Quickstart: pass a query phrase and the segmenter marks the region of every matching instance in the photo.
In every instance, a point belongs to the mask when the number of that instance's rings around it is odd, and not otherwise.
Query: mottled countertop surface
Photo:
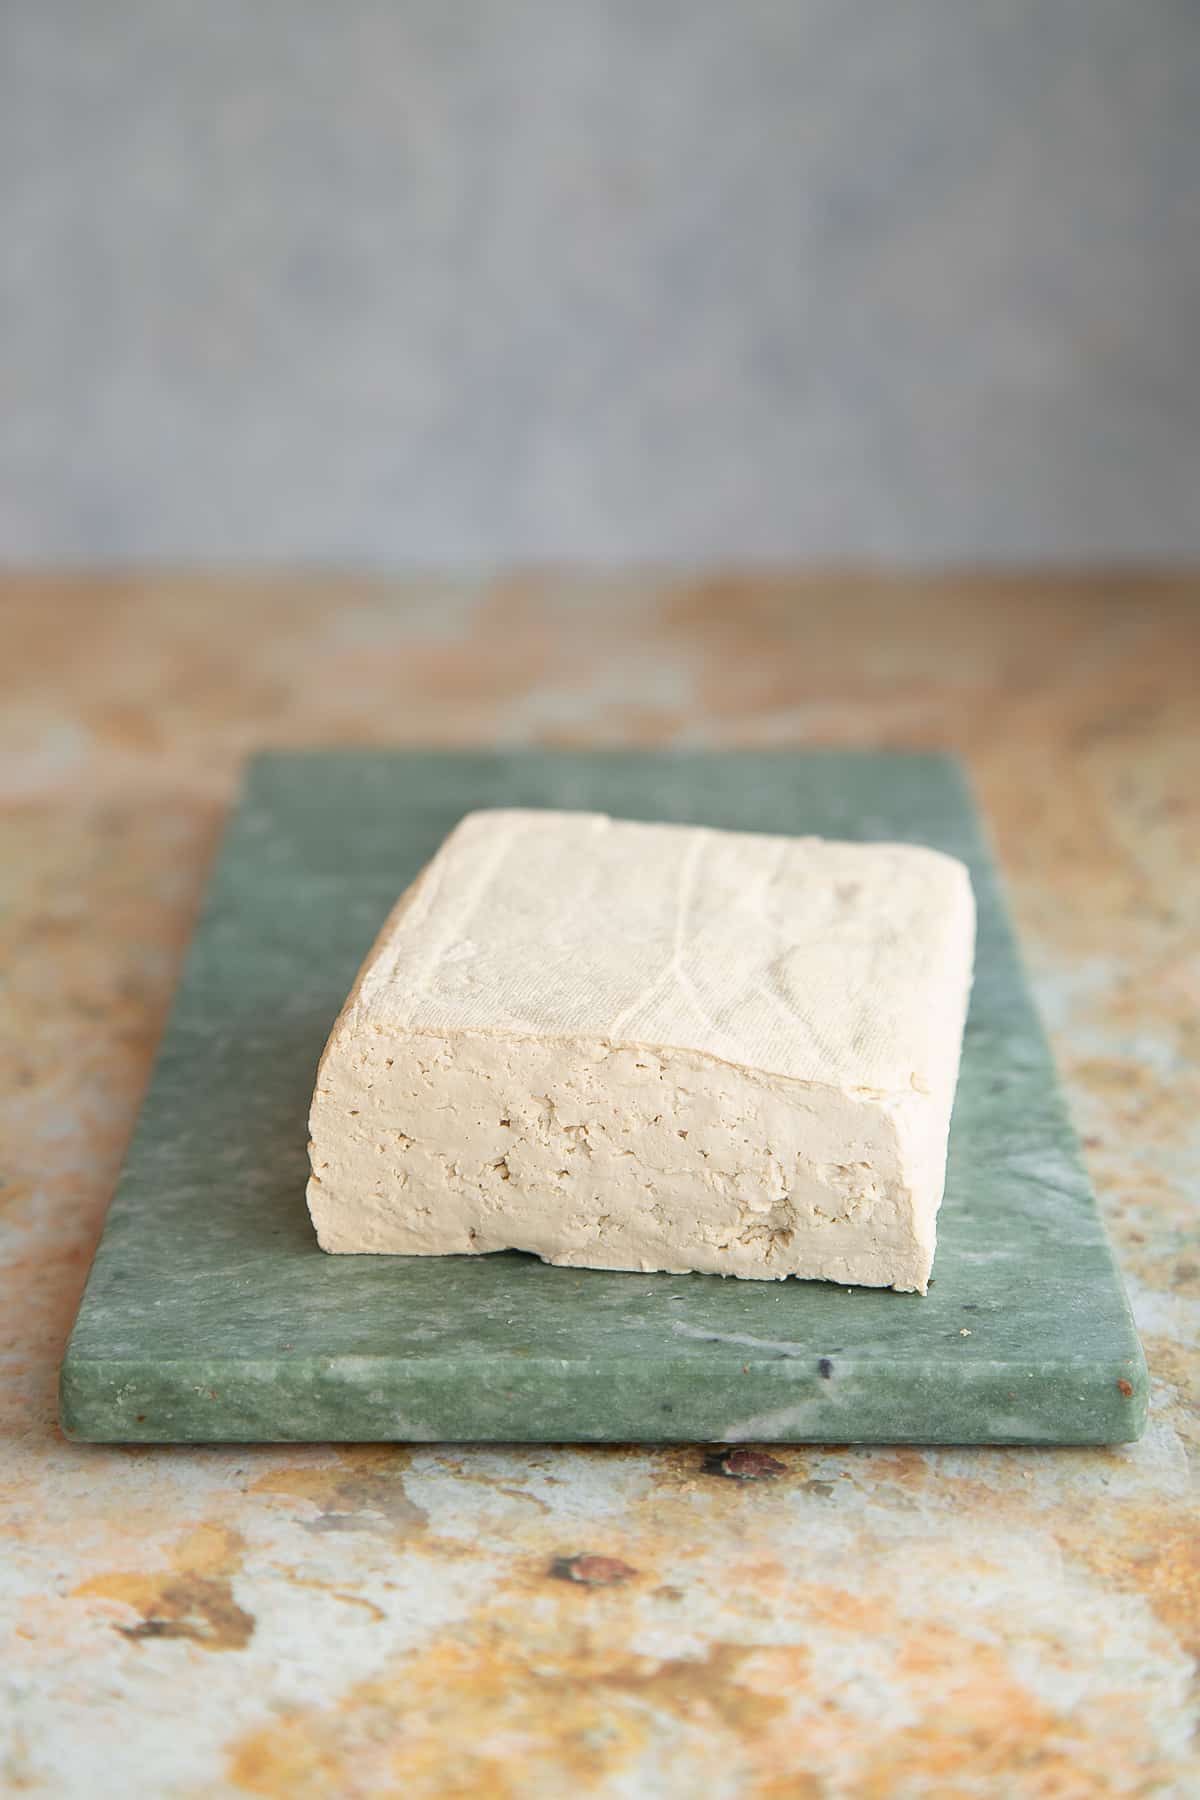
[[[0,583],[0,1232],[0,1535],[0,1790],[60,1795],[479,1796],[687,1796],[696,1800],[805,1800],[818,1795],[1185,1795],[1200,1785],[1194,1656],[1200,1646],[1200,1523],[1193,1472],[1200,1258],[1194,1215],[1200,1147],[1200,581],[1130,576],[902,581],[844,575],[779,578],[518,578],[463,582],[253,578],[13,579]],[[1138,1319],[1154,1380],[1150,1428],[1139,1445],[1102,1451],[780,1448],[733,1466],[698,1449],[393,1447],[92,1448],[65,1444],[55,1425],[55,1374],[226,809],[245,755],[259,747],[341,743],[780,745],[814,743],[953,747],[967,756],[1007,875],[1026,951]]]

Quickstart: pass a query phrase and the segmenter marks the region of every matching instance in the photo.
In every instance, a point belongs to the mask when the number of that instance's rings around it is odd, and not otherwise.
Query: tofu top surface
[[[673,1047],[801,1082],[885,1092],[927,1091],[954,1074],[973,947],[974,905],[967,868],[942,852],[911,845],[849,843],[616,820],[600,814],[496,809],[466,815],[392,912],[367,962],[346,1010],[386,1030],[564,1038]]]

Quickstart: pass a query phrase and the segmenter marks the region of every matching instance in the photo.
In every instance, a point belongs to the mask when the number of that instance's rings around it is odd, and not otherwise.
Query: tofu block
[[[944,853],[909,845],[847,843],[614,820],[599,814],[500,810],[468,814],[391,913],[362,969],[323,1053],[311,1109],[309,1208],[322,1248],[335,1253],[472,1254],[517,1247],[558,1265],[640,1271],[705,1271],[758,1280],[794,1276],[926,1292],[974,957],[974,900],[966,867]]]

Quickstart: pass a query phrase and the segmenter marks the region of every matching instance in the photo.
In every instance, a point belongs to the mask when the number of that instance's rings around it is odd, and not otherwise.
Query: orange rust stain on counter
[[[536,1615],[518,1595],[444,1634],[423,1650],[396,1659],[325,1706],[294,1710],[238,1738],[229,1749],[228,1780],[237,1791],[283,1800],[403,1794],[407,1800],[443,1800],[444,1795],[516,1800],[531,1792],[586,1795],[620,1781],[653,1784],[668,1757],[678,1791],[704,1793],[704,1772],[719,1765],[748,1800],[843,1792],[879,1800],[901,1793],[937,1800],[977,1791],[1037,1800],[1071,1800],[1106,1791],[1104,1769],[1112,1767],[1112,1792],[1151,1791],[1164,1770],[1138,1706],[1107,1705],[1099,1750],[1095,1712],[1083,1722],[1037,1694],[1014,1673],[1004,1647],[933,1620],[906,1622],[883,1600],[867,1615],[831,1589],[803,1593],[811,1629],[833,1631],[852,1646],[870,1629],[888,1681],[903,1697],[903,1723],[889,1723],[870,1693],[856,1693],[857,1665],[836,1657],[828,1667],[806,1643],[709,1642],[693,1654],[632,1655],[625,1640],[607,1641],[600,1621],[564,1626],[559,1609]],[[1146,1785],[1130,1789],[1131,1771]]]
[[[313,1465],[303,1463],[269,1471],[253,1483],[249,1492],[305,1501],[317,1508],[317,1517],[306,1522],[312,1532],[384,1530],[409,1535],[426,1530],[426,1513],[408,1497],[402,1476],[412,1456],[407,1450],[387,1445],[357,1445],[335,1451],[336,1462]]]
[[[922,1701],[919,1718],[879,1740],[871,1736],[871,1749],[854,1789],[863,1800],[892,1800],[896,1794],[913,1793],[939,1797],[977,1792],[1021,1796],[1021,1800],[1074,1800],[1109,1791],[1101,1771],[1081,1769],[1080,1759],[1087,1737],[1065,1714],[1042,1702],[1014,1677],[1000,1649],[935,1624],[915,1633],[900,1655],[900,1668]]]
[[[451,1635],[352,1688],[334,1706],[289,1714],[241,1738],[229,1753],[228,1780],[241,1791],[281,1800],[401,1793],[413,1800],[439,1800],[458,1795],[486,1800],[520,1800],[533,1769],[565,1795],[588,1793],[628,1768],[652,1743],[658,1717],[734,1744],[751,1740],[786,1708],[786,1698],[739,1681],[739,1670],[754,1648],[716,1642],[698,1657],[653,1658],[597,1646],[589,1632],[534,1631],[515,1614],[493,1618],[467,1640]]]
[[[1146,1508],[1134,1504],[1091,1508],[1081,1517],[1055,1530],[1061,1548],[1117,1590],[1141,1596],[1186,1653],[1200,1659],[1200,1532],[1195,1505],[1171,1507],[1164,1504]]]
[[[187,1639],[210,1651],[243,1650],[251,1640],[256,1620],[235,1601],[231,1578],[240,1570],[244,1543],[238,1532],[212,1524],[202,1524],[177,1543],[168,1569],[159,1572],[116,1571],[91,1578],[73,1589],[75,1596],[117,1602],[141,1615],[136,1625],[117,1623],[116,1629],[135,1643],[157,1638]]]

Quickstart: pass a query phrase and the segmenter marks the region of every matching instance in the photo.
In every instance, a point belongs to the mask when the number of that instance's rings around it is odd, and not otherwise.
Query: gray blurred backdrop
[[[898,560],[1169,557],[1200,554],[1200,9],[1190,0],[296,0],[9,0],[0,10],[0,557],[10,560],[277,559],[395,564],[523,559],[882,558]]]

